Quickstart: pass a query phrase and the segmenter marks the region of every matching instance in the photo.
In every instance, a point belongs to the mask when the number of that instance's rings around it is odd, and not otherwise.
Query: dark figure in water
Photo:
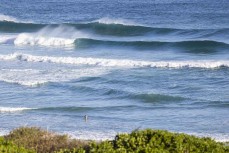
[[[84,117],[85,122],[87,122],[88,118],[88,116],[86,114]]]

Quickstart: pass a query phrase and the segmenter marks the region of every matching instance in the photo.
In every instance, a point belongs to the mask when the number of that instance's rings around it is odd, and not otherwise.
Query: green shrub
[[[26,148],[20,147],[19,147],[8,141],[7,141],[2,137],[0,137],[0,153],[35,153],[35,151],[29,150],[24,149]]]
[[[115,153],[121,152],[120,153],[130,152],[143,153],[229,153],[229,147],[208,138],[198,138],[194,136],[190,136],[185,134],[179,134],[161,130],[154,130],[148,129],[141,131],[135,131],[130,134],[121,134],[117,135],[114,141],[106,141],[101,143],[97,145],[91,145],[89,152],[94,152],[98,153],[102,152]]]
[[[140,131],[134,131],[129,134],[121,134],[117,135],[113,141],[93,142],[74,140],[70,139],[65,135],[57,135],[50,132],[45,131],[38,128],[20,128],[12,131],[9,135],[5,136],[5,139],[1,138],[0,141],[0,153],[32,153],[31,149],[39,153],[52,153],[50,152],[59,153],[229,153],[229,148],[228,143],[225,144],[216,142],[209,138],[200,138],[192,136],[185,134],[172,133],[167,131],[159,130],[154,130],[148,129]],[[10,141],[14,143],[10,143]]]
[[[11,141],[15,144],[19,146],[23,146],[25,148],[34,150],[38,153],[46,153],[58,151],[62,149],[72,149],[87,146],[85,145],[89,142],[72,139],[69,139],[67,135],[58,135],[51,132],[46,131],[39,128],[33,127],[22,127],[11,131],[9,135],[5,136],[5,139]]]

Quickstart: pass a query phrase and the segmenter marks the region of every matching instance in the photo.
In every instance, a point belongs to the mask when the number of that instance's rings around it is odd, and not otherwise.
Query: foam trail
[[[114,140],[114,139],[117,134],[117,132],[113,131],[108,131],[104,132],[100,131],[83,131],[77,130],[79,131],[68,132],[64,132],[64,134],[66,134],[70,136],[72,137],[70,138],[73,138],[83,140],[94,140],[98,141],[109,140]]]
[[[62,82],[69,81],[75,79],[77,79],[83,77],[87,77],[98,76],[103,74],[106,73],[106,70],[99,68],[92,68],[94,69],[88,68],[89,69],[85,68],[81,69],[66,69],[62,70],[60,69],[52,70],[54,69],[48,70],[26,69],[1,69],[0,72],[0,81],[1,81],[9,83],[13,83],[25,86],[34,87],[35,87],[51,82]]]
[[[72,137],[72,138],[84,140],[94,140],[98,141],[109,140],[114,140],[115,137],[118,133],[114,131],[108,131],[104,132],[100,131],[82,131],[78,130],[80,131],[66,132],[63,133],[69,135]],[[213,139],[218,142],[227,142],[229,141],[228,136],[229,135],[213,134],[215,135],[209,134],[192,133],[188,133],[186,134],[193,135],[194,135],[198,137],[209,137]]]
[[[142,61],[123,59],[113,59],[93,58],[73,57],[60,57],[42,56],[38,56],[26,54],[14,53],[12,54],[4,55],[0,55],[0,60],[15,60],[31,62],[37,62],[54,63],[63,64],[84,65],[90,65],[108,67],[113,67],[134,68],[144,67],[159,68],[207,68],[205,69],[224,67],[229,67],[229,61],[227,60],[209,60],[177,61],[155,61],[157,62],[149,61]]]
[[[6,112],[10,113],[11,112],[22,112],[20,111],[30,110],[34,108],[19,107],[14,108],[16,107],[0,107],[0,113],[5,113]]]
[[[198,137],[209,137],[213,139],[218,142],[228,142],[229,140],[229,134],[215,134],[201,133],[193,133],[187,132],[187,134],[192,135],[194,135]]]
[[[10,133],[10,130],[2,129],[0,127],[0,136],[2,136],[6,135]]]
[[[74,28],[69,26],[61,25],[55,28],[48,26],[35,33],[23,33],[18,35],[14,41],[14,44],[17,45],[30,45],[35,46],[33,45],[50,46],[74,46],[74,42],[76,38],[87,38],[86,34],[82,34],[84,33],[78,31]]]
[[[5,21],[14,22],[18,22],[18,20],[16,18],[2,14],[0,14],[0,21]]]
[[[129,26],[127,25],[132,26],[139,26],[137,24],[131,21],[124,19],[116,19],[105,17],[104,18],[100,18],[100,19],[93,21],[96,22],[103,24],[117,24],[126,25]]]

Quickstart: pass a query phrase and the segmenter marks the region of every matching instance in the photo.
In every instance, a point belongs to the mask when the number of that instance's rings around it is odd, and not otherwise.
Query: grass
[[[229,153],[229,148],[228,143],[225,144],[217,142],[209,138],[200,138],[192,136],[185,134],[172,133],[167,131],[161,130],[154,130],[150,129],[142,130],[136,130],[129,134],[120,134],[116,136],[114,140],[110,141],[94,142],[90,141],[86,141],[71,139],[66,135],[60,135],[50,132],[34,127],[21,127],[10,132],[10,134],[0,138],[0,153],[54,153]]]

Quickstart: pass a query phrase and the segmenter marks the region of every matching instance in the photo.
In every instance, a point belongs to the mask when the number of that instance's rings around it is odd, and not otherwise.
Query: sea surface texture
[[[118,133],[147,128],[164,129],[176,132],[183,132],[200,136],[209,136],[219,141],[229,141],[229,0],[115,0],[111,1],[105,0],[0,0],[0,133],[4,134],[15,128],[22,126],[37,126],[60,133],[65,133],[77,138],[98,140],[111,139]],[[84,120],[84,115],[88,115],[88,121]]]

